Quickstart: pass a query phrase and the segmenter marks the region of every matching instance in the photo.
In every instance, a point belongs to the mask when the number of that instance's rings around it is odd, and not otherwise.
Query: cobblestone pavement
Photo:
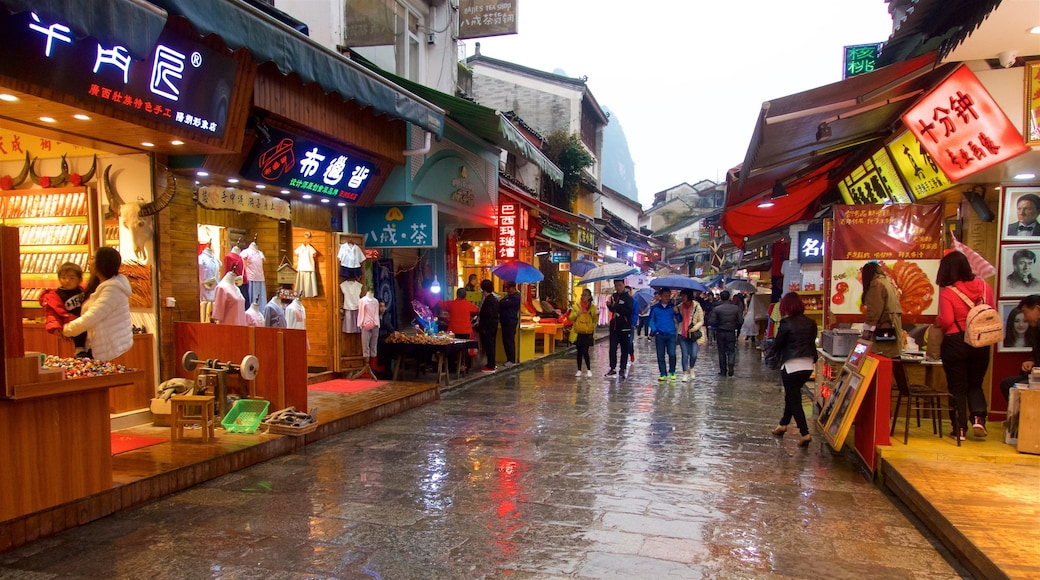
[[[798,448],[796,435],[778,439],[769,434],[783,408],[779,380],[761,367],[756,350],[741,347],[735,378],[718,377],[714,349],[702,351],[694,382],[659,382],[651,343],[641,338],[631,376],[623,381],[605,379],[607,348],[604,341],[593,349],[594,377],[575,379],[572,356],[490,376],[485,381],[446,393],[440,402],[310,445],[303,452],[254,466],[136,509],[126,511],[0,555],[1,578],[597,578],[967,578],[937,543],[855,468],[847,455],[834,453],[817,437],[808,448]]]

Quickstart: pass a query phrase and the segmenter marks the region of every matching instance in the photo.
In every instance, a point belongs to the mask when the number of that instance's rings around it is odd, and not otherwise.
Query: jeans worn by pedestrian
[[[689,373],[693,370],[697,360],[699,351],[699,346],[698,342],[686,337],[679,337],[678,341],[681,353],[681,366],[683,373]]]
[[[655,337],[657,360],[660,376],[674,375],[676,370],[676,335],[672,333],[658,333]],[[667,358],[667,368],[666,365],[666,356]]]

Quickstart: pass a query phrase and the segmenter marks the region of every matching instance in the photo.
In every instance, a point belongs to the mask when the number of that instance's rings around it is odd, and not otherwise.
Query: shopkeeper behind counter
[[[100,247],[95,254],[91,278],[84,293],[85,297],[80,317],[65,324],[61,333],[70,338],[83,332],[87,332],[87,345],[92,359],[110,361],[129,351],[134,345],[129,300],[132,291],[128,279],[118,272],[121,266],[121,255],[112,247]]]

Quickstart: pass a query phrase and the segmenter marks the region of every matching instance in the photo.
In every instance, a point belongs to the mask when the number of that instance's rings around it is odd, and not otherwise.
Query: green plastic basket
[[[260,400],[238,399],[220,423],[228,433],[255,433],[266,414],[269,406],[269,401]]]

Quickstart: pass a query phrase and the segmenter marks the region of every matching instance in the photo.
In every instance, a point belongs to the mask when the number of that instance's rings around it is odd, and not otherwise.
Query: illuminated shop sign
[[[572,252],[569,250],[555,250],[550,253],[550,261],[553,263],[568,263],[572,261]]]
[[[364,207],[358,207],[356,211],[358,231],[364,235],[364,244],[366,248],[396,248],[437,247],[437,206],[432,204],[387,205]]]
[[[880,44],[875,43],[871,44],[850,46],[844,46],[844,74],[843,78],[848,78],[862,74],[872,72],[875,70],[880,50]]]
[[[913,106],[901,119],[952,182],[956,182],[991,166],[1007,160],[1029,150],[1018,131],[971,71],[962,64],[945,80]]]
[[[495,248],[496,248],[496,260],[511,260],[519,258],[518,248],[520,248],[525,235],[529,228],[528,221],[528,210],[517,203],[508,202],[499,204],[498,222]]]
[[[854,169],[839,182],[837,186],[847,205],[854,205],[897,203],[901,204],[910,203],[908,192],[901,182],[896,170],[885,149],[880,149],[862,164]]]
[[[928,152],[910,131],[906,131],[887,146],[888,150],[897,170],[907,185],[914,199],[919,200],[943,191],[951,186],[950,181],[942,171]]]
[[[236,67],[235,60],[165,28],[147,61],[134,61],[125,47],[118,45],[106,46],[91,38],[76,38],[69,27],[61,22],[47,20],[32,11],[11,15],[0,9],[0,48],[5,56],[0,61],[0,74],[27,81],[82,99],[98,102],[139,118],[146,118],[212,137],[223,138]]]
[[[358,200],[375,172],[374,163],[357,155],[336,149],[268,127],[269,140],[255,144],[241,172],[244,177],[259,182],[354,202]]]
[[[799,235],[798,263],[823,263],[825,251],[822,231],[801,231]]]

